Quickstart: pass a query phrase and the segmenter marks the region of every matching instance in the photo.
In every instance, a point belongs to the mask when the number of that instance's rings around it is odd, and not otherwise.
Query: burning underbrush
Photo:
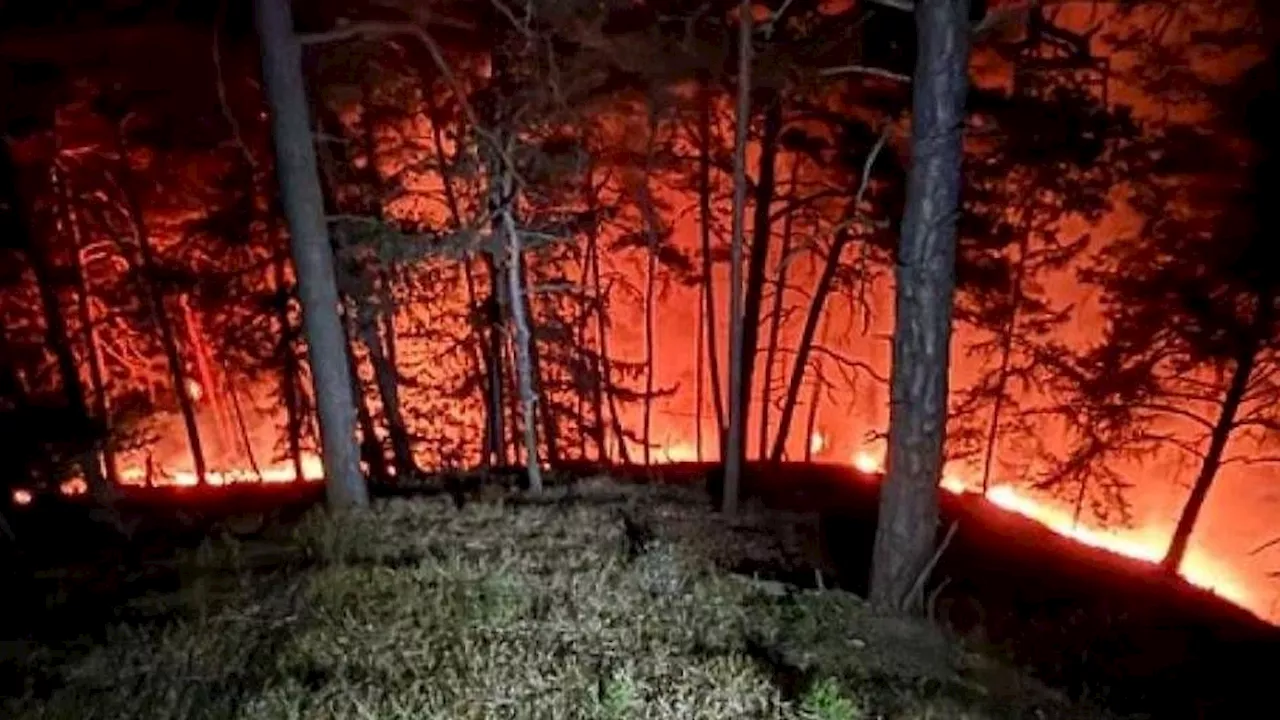
[[[447,498],[391,500],[336,521],[315,514],[296,524],[270,527],[251,539],[211,541],[184,555],[174,568],[183,581],[174,590],[137,595],[119,607],[109,630],[77,643],[30,643],[0,658],[0,669],[20,679],[3,708],[5,716],[19,718],[295,718],[356,717],[369,718],[650,718],[1097,717],[1009,670],[970,654],[928,627],[875,616],[848,592],[799,588],[725,572],[725,566],[793,564],[813,540],[813,523],[801,515],[756,514],[729,525],[702,511],[706,501],[689,490],[595,482],[551,491],[536,501],[513,497],[470,503],[460,510]]]

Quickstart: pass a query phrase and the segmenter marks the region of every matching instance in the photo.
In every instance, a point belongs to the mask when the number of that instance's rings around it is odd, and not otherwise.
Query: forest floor
[[[503,492],[458,507],[446,496],[378,500],[371,510],[334,519],[314,511],[298,517],[227,519],[215,537],[169,558],[135,556],[118,569],[64,566],[9,608],[0,641],[0,716],[15,718],[804,718],[831,720],[870,718],[1101,718],[1103,712],[1075,702],[927,624],[876,615],[850,592],[823,587],[821,570],[810,571],[813,589],[733,571],[729,568],[804,567],[821,542],[819,523],[810,514],[749,509],[732,522],[707,511],[705,495],[697,488],[616,483],[596,478],[549,490],[536,499]]]

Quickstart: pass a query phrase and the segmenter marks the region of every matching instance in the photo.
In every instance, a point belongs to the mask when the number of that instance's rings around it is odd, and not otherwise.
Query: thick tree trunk
[[[744,400],[746,396],[743,374],[744,362],[744,319],[742,297],[742,259],[745,239],[746,171],[746,151],[751,113],[752,3],[748,0],[742,0],[739,6],[739,58],[739,65],[734,158],[734,189],[732,219],[729,318],[730,344],[729,423],[724,455],[724,475],[720,501],[722,512],[727,515],[737,514],[745,435]]]
[[[714,266],[711,253],[713,215],[711,197],[712,192],[711,175],[712,110],[710,82],[704,81],[700,96],[698,177],[700,246],[703,271],[702,302],[704,315],[705,349],[709,379],[717,430],[717,453],[723,463],[727,430],[726,411],[724,405],[724,393],[721,384],[714,286]]]
[[[938,517],[938,487],[944,460],[951,327],[955,275],[956,229],[961,184],[962,134],[968,75],[969,37],[968,0],[915,0],[918,47],[913,89],[912,156],[897,265],[895,329],[893,347],[887,475],[883,483],[870,582],[870,602],[882,611],[919,612],[923,605],[923,579],[934,551]]]
[[[256,0],[265,89],[272,111],[273,134],[282,201],[290,231],[319,420],[322,452],[327,481],[327,494],[330,505],[339,508],[368,505],[368,491],[359,469],[355,427],[355,399],[352,394],[346,356],[345,334],[338,313],[340,303],[308,113],[301,64],[301,49],[293,28],[290,0]]]
[[[776,189],[776,165],[779,135],[783,126],[782,98],[774,96],[767,99],[760,145],[759,174],[755,188],[752,236],[743,306],[741,354],[738,361],[741,365],[740,409],[744,430],[741,451],[746,456],[745,426],[750,417],[750,399],[753,388],[768,257],[772,238],[771,210]],[[757,452],[762,454],[766,451],[762,445]]]
[[[1212,486],[1221,468],[1224,454],[1235,426],[1240,407],[1248,388],[1257,358],[1256,347],[1251,345],[1237,358],[1230,383],[1210,438],[1210,443],[1191,491],[1173,532],[1170,546],[1161,562],[1162,569],[1169,574],[1177,574],[1188,549],[1190,539]]]

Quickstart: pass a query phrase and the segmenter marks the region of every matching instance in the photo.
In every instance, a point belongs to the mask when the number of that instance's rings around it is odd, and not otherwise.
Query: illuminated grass
[[[700,499],[669,490],[623,489],[601,484],[540,503],[468,505],[463,512],[440,500],[393,501],[337,521],[311,516],[286,540],[213,543],[185,560],[186,590],[178,595],[139,598],[129,608],[132,619],[77,651],[43,647],[24,666],[32,678],[25,696],[0,705],[3,716],[19,718],[572,718],[613,719],[760,718],[844,720],[886,716],[907,718],[1018,717],[1097,717],[1065,706],[1043,691],[981,683],[968,676],[966,656],[929,630],[872,616],[855,597],[832,591],[802,591],[727,574],[712,562],[746,554],[783,553],[756,525],[729,529],[702,511]]]

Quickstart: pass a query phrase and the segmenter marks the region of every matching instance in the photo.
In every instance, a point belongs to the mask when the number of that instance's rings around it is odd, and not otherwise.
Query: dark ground
[[[958,531],[940,561],[929,589],[936,621],[982,649],[1006,657],[1048,684],[1107,705],[1117,712],[1176,718],[1252,716],[1271,703],[1271,685],[1280,655],[1280,630],[1215,595],[1161,575],[1154,566],[1076,544],[1027,519],[968,497],[942,495],[945,524],[958,520]],[[296,518],[324,497],[320,484],[242,487],[218,490],[166,489],[132,492],[120,501],[121,513],[137,522],[127,543],[106,523],[94,521],[85,506],[47,502],[7,513],[24,544],[21,553],[8,548],[0,574],[7,612],[0,621],[0,638],[92,635],[95,629],[118,617],[114,600],[149,590],[171,591],[182,579],[165,564],[176,547],[196,547],[210,533],[252,534],[264,521]],[[745,502],[773,510],[817,513],[822,543],[806,556],[776,567],[742,567],[737,570],[808,587],[820,582],[862,593],[865,588],[878,499],[875,480],[838,466],[784,464],[748,467],[744,490]],[[621,480],[680,484],[701,482],[714,467],[689,464],[652,470],[613,468],[610,473]],[[382,494],[419,493],[421,488],[379,489]],[[564,476],[584,474],[594,468],[566,468]]]

